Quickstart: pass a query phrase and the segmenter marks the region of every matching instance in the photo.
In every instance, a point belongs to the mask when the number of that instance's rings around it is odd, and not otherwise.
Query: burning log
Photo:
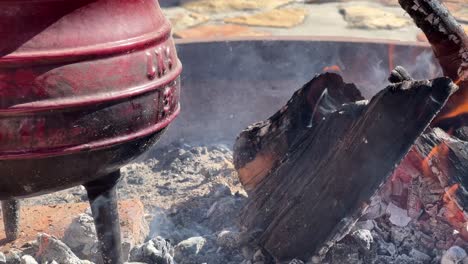
[[[432,47],[435,54],[443,70],[445,76],[450,77],[456,84],[460,86],[460,90],[456,95],[452,96],[446,106],[442,111],[439,117],[435,120],[434,124],[447,129],[447,127],[459,127],[468,122],[468,108],[465,103],[468,98],[468,37],[462,28],[444,5],[440,1],[434,0],[399,0],[400,5],[404,8],[413,19],[416,24],[425,34]]]
[[[255,187],[274,167],[276,167],[290,149],[294,142],[304,134],[308,132],[313,125],[317,123],[328,114],[336,110],[344,104],[364,100],[359,91],[354,84],[350,84],[344,83],[342,79],[338,74],[326,73],[316,77],[293,95],[285,107],[267,120],[253,125],[248,128],[239,136],[234,147],[235,150],[234,161],[238,168],[239,178],[245,189],[248,191]]]
[[[344,83],[339,75],[329,73],[318,76],[295,93],[287,105],[266,121],[251,126],[238,137],[234,151],[235,164],[242,182],[249,191],[249,200],[241,214],[241,225],[249,232],[255,234],[254,242],[259,244],[274,257],[281,261],[299,257],[307,260],[312,254],[322,255],[331,245],[345,234],[361,214],[369,199],[387,178],[444,105],[450,96],[458,88],[447,78],[440,78],[430,81],[413,81],[402,68],[397,68],[390,79],[395,83],[378,93],[370,102],[364,101],[354,85]]]
[[[440,129],[433,129],[428,131],[418,139],[413,152],[418,154],[407,156],[409,160],[419,157],[423,157],[420,169],[424,175],[437,177],[441,184],[446,190],[446,198],[458,206],[461,214],[466,214],[468,210],[468,181],[466,177],[468,169],[468,156],[466,152],[468,137],[468,100],[468,36],[447,9],[440,1],[430,0],[399,0],[400,5],[404,8],[413,19],[418,27],[422,29],[429,41],[445,75],[449,77],[460,86],[460,90],[450,98],[447,104],[432,124],[443,129],[449,133],[446,133]],[[455,130],[456,136],[449,135]]]
[[[437,178],[443,188],[445,189],[447,198],[455,202],[464,212],[468,212],[468,178],[466,177],[468,174],[468,137],[462,133],[464,129],[457,132],[453,137],[439,128],[434,128],[423,134],[417,141],[414,147],[413,160],[417,160],[418,156],[421,166],[421,170],[425,176]],[[420,157],[426,157],[423,159]]]

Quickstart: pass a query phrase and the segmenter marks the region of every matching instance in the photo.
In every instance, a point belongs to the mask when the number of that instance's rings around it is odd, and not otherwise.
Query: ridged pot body
[[[0,199],[30,196],[54,191],[89,182],[118,169],[141,154],[154,144],[168,125],[179,113],[179,100],[181,64],[177,57],[169,23],[164,17],[156,0],[25,0],[9,1],[0,1],[0,126]]]

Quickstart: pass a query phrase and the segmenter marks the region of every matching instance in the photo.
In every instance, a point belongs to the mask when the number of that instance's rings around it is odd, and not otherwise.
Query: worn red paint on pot
[[[21,184],[28,183],[27,177],[13,173],[10,161],[35,160],[39,163],[44,160],[90,152],[91,158],[85,158],[91,163],[93,151],[104,153],[107,148],[121,153],[118,148],[125,145],[126,151],[132,151],[130,144],[137,143],[140,148],[132,155],[92,164],[74,164],[74,166],[92,166],[92,171],[81,169],[83,174],[90,173],[95,177],[116,169],[148,147],[144,140],[151,142],[179,113],[179,97],[181,64],[177,57],[169,23],[163,16],[156,0],[20,0],[0,2],[0,34],[5,41],[0,42],[0,170],[7,173],[0,176],[0,184],[14,189],[22,188]],[[79,179],[67,176],[68,172],[56,172],[67,179],[60,183],[54,181],[55,175],[50,176],[50,190],[86,182],[86,174]],[[24,191],[12,191],[11,195],[2,193],[0,199],[11,196],[22,196],[47,191],[33,186]],[[12,183],[8,176],[16,177],[18,184]],[[39,170],[28,162],[31,172]],[[29,176],[30,185],[34,185],[33,176]],[[0,192],[8,192],[6,188],[0,188]]]

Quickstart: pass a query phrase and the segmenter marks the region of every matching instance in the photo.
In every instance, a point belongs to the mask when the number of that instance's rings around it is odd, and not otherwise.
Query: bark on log
[[[468,37],[462,28],[444,5],[438,0],[399,0],[400,4],[413,19],[417,26],[425,33],[442,68],[445,76],[447,76],[457,83],[460,87],[460,91],[451,97],[445,108],[441,111],[440,117],[446,116],[468,100]],[[433,125],[442,127],[446,129],[449,127],[459,127],[468,122],[467,112],[463,115],[459,115],[449,119],[457,119],[448,121],[444,118],[440,118],[436,119]]]
[[[352,85],[340,83],[333,74],[320,75],[293,95],[292,100],[269,120],[249,128],[241,134],[236,143],[235,152],[235,166],[243,176],[261,170],[264,175],[255,181],[243,180],[250,187],[249,200],[241,214],[241,225],[251,233],[257,234],[255,241],[279,261],[298,257],[305,260],[313,254],[324,253],[331,244],[340,239],[358,218],[369,199],[390,174],[457,88],[448,78],[441,78],[430,81],[416,81],[406,80],[388,87],[379,93],[371,101],[349,102],[362,99]],[[342,96],[338,99],[330,96],[324,99],[325,87]],[[259,162],[266,156],[270,157],[270,163]],[[334,80],[338,87],[329,87],[330,79]],[[330,107],[325,107],[328,101],[336,102]]]

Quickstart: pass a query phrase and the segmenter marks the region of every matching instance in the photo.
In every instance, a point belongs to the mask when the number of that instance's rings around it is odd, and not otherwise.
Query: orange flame
[[[444,205],[447,210],[444,214],[449,223],[453,226],[459,229],[463,228],[462,227],[462,224],[465,222],[464,215],[463,211],[462,211],[454,200],[455,194],[459,187],[459,184],[454,184],[446,191],[443,197]]]
[[[440,121],[446,119],[453,118],[461,115],[468,114],[468,93],[464,92],[466,93],[458,93],[463,97],[459,99],[456,106],[452,109],[446,113],[437,117],[436,121]],[[460,78],[459,79],[455,81],[455,84],[459,85],[463,80],[464,79]]]
[[[422,168],[423,175],[426,176],[430,177],[433,173],[432,174],[431,166],[430,162],[433,158],[435,156],[439,157],[441,161],[447,156],[449,152],[449,148],[446,144],[442,143],[433,148],[428,155],[422,162],[421,166]]]
[[[443,202],[448,202],[452,200],[451,196],[452,197],[453,197],[458,189],[459,188],[459,184],[455,184],[450,187],[449,188],[444,195],[443,200],[445,201]]]
[[[324,67],[322,71],[325,72],[330,72],[328,71],[336,72],[340,72],[342,71],[340,67],[337,65],[331,65],[333,66],[328,66]]]
[[[459,105],[456,107],[451,111],[439,117],[438,116],[438,121],[445,119],[452,118],[460,115],[467,114],[468,114],[468,100],[466,103]]]

